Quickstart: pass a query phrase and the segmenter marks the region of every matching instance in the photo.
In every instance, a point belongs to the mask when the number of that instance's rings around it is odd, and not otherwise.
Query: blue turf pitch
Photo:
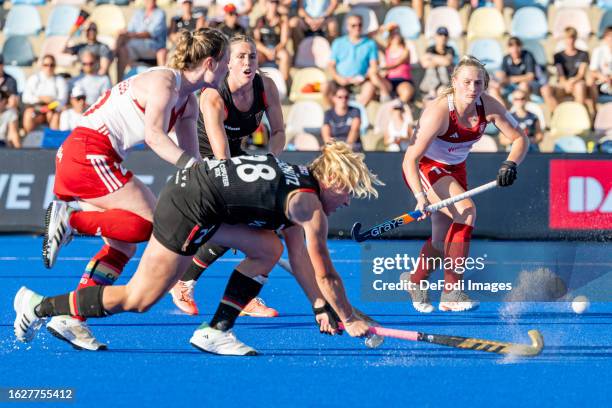
[[[274,319],[239,318],[235,331],[240,339],[258,349],[263,355],[249,358],[221,357],[202,353],[188,345],[189,336],[202,320],[209,319],[224,288],[228,274],[240,257],[229,254],[205,273],[195,292],[203,316],[191,317],[178,313],[168,296],[146,314],[126,314],[90,321],[91,327],[100,340],[108,342],[110,351],[97,353],[77,351],[52,337],[43,328],[30,346],[13,341],[13,296],[21,284],[47,295],[63,293],[74,288],[89,257],[96,252],[100,245],[98,239],[77,239],[64,250],[54,270],[44,270],[40,257],[41,238],[24,236],[3,236],[0,240],[0,387],[68,387],[76,389],[76,404],[43,404],[43,406],[109,407],[114,406],[222,406],[226,407],[309,406],[509,406],[610,406],[612,359],[612,304],[597,301],[584,315],[576,316],[565,303],[531,304],[518,318],[510,319],[500,317],[501,303],[485,303],[475,312],[449,315],[436,312],[430,315],[416,314],[406,303],[361,301],[360,246],[346,241],[331,241],[330,247],[353,302],[386,326],[437,333],[526,342],[528,329],[537,327],[544,335],[546,346],[542,355],[532,359],[509,359],[501,356],[389,339],[380,349],[370,350],[364,347],[362,341],[345,336],[332,338],[318,334],[308,303],[291,276],[277,266],[262,294],[267,303],[279,309],[281,317]],[[480,242],[476,245],[510,257],[528,249],[546,254],[565,248],[560,243]],[[612,256],[605,244],[586,244],[586,248],[600,255],[596,263],[600,278],[612,270]],[[422,242],[403,242],[407,251],[417,255]],[[126,282],[138,263],[131,261],[119,282]],[[506,267],[517,268],[516,264],[508,261]]]

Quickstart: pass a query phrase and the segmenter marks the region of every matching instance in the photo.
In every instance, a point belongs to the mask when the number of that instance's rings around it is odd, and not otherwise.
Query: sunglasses
[[[53,63],[45,63],[41,65],[44,67],[54,67],[57,65]]]
[[[354,28],[358,28],[362,27],[362,24],[360,23],[356,23],[354,24],[350,24],[349,27]]]
[[[84,96],[79,96],[74,98],[79,101],[83,101],[87,98]]]
[[[528,98],[522,97],[516,97],[514,98],[513,99],[513,100],[520,101],[524,101]]]
[[[92,66],[96,64],[93,62],[81,62],[81,65],[86,66]]]

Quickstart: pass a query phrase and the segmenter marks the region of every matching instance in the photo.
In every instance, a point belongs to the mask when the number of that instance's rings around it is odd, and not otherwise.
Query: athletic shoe
[[[256,297],[249,302],[243,309],[240,314],[240,316],[246,316],[267,318],[271,318],[276,317],[279,315],[278,311],[272,308],[265,305],[263,299]]]
[[[182,311],[187,314],[192,315],[198,315],[199,311],[194,299],[194,289],[196,282],[195,280],[183,281],[179,280],[175,285],[169,292],[175,305]]]
[[[189,342],[197,349],[214,354],[223,355],[246,356],[254,356],[258,354],[256,350],[250,347],[238,340],[231,330],[223,331],[212,328],[205,324],[194,332]]]
[[[24,342],[28,342],[32,341],[37,331],[43,323],[44,319],[37,316],[34,311],[36,306],[42,302],[43,298],[44,297],[22,286],[17,293],[14,299],[14,308],[16,315],[14,323],[14,333],[18,340]]]
[[[54,316],[46,326],[48,331],[54,336],[59,339],[70,343],[75,349],[82,350],[98,351],[99,350],[107,350],[107,346],[97,340],[96,340],[86,322],[77,319],[70,316]]]
[[[452,311],[454,312],[467,311],[475,309],[479,306],[479,302],[471,299],[466,293],[460,290],[455,290],[448,292],[443,292],[441,296],[439,307],[440,311]]]
[[[414,285],[408,285],[408,292],[411,297],[412,301],[412,305],[415,310],[422,313],[429,313],[433,312],[434,308],[429,299],[428,293],[428,289],[421,289],[419,284],[415,283]],[[409,274],[406,278],[410,283]],[[403,275],[400,279],[405,280]]]
[[[47,209],[45,219],[45,229],[42,253],[43,261],[46,268],[52,268],[56,261],[59,251],[61,247],[68,244],[72,240],[73,234],[73,230],[69,223],[69,219],[70,213],[74,210],[68,206],[65,201],[51,201]]]

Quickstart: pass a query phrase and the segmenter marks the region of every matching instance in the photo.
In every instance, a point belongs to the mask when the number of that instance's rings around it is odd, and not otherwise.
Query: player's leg
[[[470,199],[464,199],[442,210],[441,211],[453,220],[444,239],[444,249],[445,263],[444,268],[445,288],[442,294],[440,305],[440,310],[447,311],[463,311],[473,309],[478,306],[478,302],[471,300],[466,293],[453,286],[462,280],[462,273],[455,272],[465,263],[465,259],[468,255],[472,231],[476,220],[476,210],[474,202]],[[428,194],[432,203],[461,194],[466,191],[465,181],[462,177],[444,176],[435,182]]]
[[[105,317],[111,314],[126,312],[145,312],[166,293],[170,286],[174,284],[179,275],[190,261],[190,257],[182,256],[166,248],[153,237],[151,237],[136,272],[126,286],[105,286],[97,285],[84,288],[80,290],[57,296],[45,298],[24,287],[20,289],[15,298],[14,305],[16,316],[14,327],[16,337],[21,341],[31,341],[36,331],[42,323],[44,318],[53,316],[66,315],[85,318],[96,317]]]
[[[235,248],[245,253],[246,257],[236,268],[231,275],[220,303],[210,322],[202,324],[194,333],[190,343],[199,349],[213,353],[228,355],[252,355],[257,354],[255,350],[236,339],[231,330],[243,307],[257,297],[270,272],[280,258],[284,247],[274,232],[254,229],[241,225],[229,225],[223,224],[210,241],[222,246]]]

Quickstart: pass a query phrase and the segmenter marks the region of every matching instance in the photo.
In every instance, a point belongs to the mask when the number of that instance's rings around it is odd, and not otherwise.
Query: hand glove
[[[516,171],[517,163],[508,160],[503,162],[498,172],[497,178],[497,182],[499,186],[504,187],[511,186],[517,177],[517,169]]]
[[[321,307],[313,307],[313,312],[315,316],[315,321],[318,325],[316,318],[317,315],[323,314],[327,315],[328,320],[330,325],[333,329],[338,329],[339,324],[341,320],[333,308],[326,302],[325,305]],[[339,330],[339,334],[343,334],[341,330]]]

